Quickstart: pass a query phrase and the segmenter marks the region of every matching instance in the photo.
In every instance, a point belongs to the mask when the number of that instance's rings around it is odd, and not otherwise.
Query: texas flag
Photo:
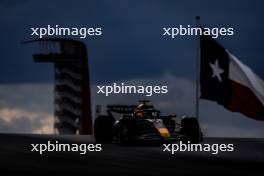
[[[200,76],[200,88],[201,94],[200,98],[215,101],[219,104],[223,106],[231,111],[235,112],[239,112],[251,118],[258,120],[264,120],[264,81],[253,72],[249,67],[245,65],[229,52],[209,36],[204,36],[204,34],[201,38],[201,53]]]

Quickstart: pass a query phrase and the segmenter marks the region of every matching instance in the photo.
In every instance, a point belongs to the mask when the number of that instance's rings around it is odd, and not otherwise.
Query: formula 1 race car
[[[149,104],[149,102],[144,100],[145,101],[140,101],[140,105],[132,105],[128,106],[124,105],[107,105],[107,111],[108,115],[98,115],[94,123],[94,133],[96,141],[102,143],[108,143],[113,142],[121,144],[132,144],[138,141],[181,141],[185,142],[189,141],[192,143],[198,143],[202,141],[202,135],[200,127],[197,118],[191,117],[187,117],[181,118],[180,123],[177,123],[177,119],[175,115],[161,116],[159,111],[155,109],[153,105]],[[116,114],[120,116],[116,118]]]

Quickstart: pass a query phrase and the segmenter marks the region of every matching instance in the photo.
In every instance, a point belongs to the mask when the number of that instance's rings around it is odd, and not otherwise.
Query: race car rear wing
[[[133,110],[138,106],[136,105],[108,105],[107,107],[107,111],[108,115],[111,115],[112,117],[112,112],[122,114],[131,114],[135,111]],[[165,116],[160,116],[160,118],[167,118],[178,117],[175,115],[169,115]],[[151,105],[150,105],[150,106],[154,107]]]
[[[112,113],[110,112],[113,112],[123,114],[129,114],[133,113],[134,109],[138,106],[136,105],[128,105],[130,106],[126,105],[108,105],[107,108],[107,113],[110,114]]]

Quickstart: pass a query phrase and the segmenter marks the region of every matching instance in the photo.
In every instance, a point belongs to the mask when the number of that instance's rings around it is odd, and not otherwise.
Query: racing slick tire
[[[123,121],[120,125],[118,130],[117,139],[117,143],[119,143],[119,145],[126,146],[135,144],[136,140],[135,139],[135,128],[134,130],[133,125],[130,125],[134,122],[128,121],[130,122],[125,121],[125,122]]]
[[[113,139],[113,127],[115,120],[113,117],[104,115],[103,115],[96,117],[94,124],[94,134],[96,141],[96,142],[103,143],[111,143]]]
[[[198,143],[202,141],[202,135],[198,120],[196,119],[198,118],[190,117],[188,118],[183,118],[181,122],[181,134],[185,135],[190,142],[193,143]]]
[[[129,131],[129,129],[127,125],[123,125],[120,130],[119,135],[119,144],[122,145],[129,145],[133,143],[133,141],[131,137],[131,135]]]

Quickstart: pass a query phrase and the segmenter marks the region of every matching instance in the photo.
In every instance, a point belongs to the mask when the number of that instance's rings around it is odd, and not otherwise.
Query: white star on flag
[[[224,69],[223,71],[219,66],[217,58],[215,61],[215,64],[209,63],[209,64],[212,69],[213,73],[212,77],[217,77],[220,82],[222,82],[221,74],[224,73]]]

